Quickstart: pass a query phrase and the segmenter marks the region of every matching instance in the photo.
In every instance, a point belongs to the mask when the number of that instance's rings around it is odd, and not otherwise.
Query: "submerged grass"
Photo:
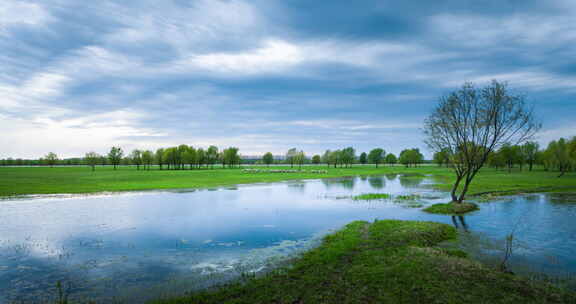
[[[427,222],[384,220],[372,224],[359,221],[351,223],[341,230],[325,237],[323,243],[317,248],[304,253],[291,267],[282,268],[262,276],[181,297],[163,299],[153,302],[160,304],[193,303],[576,303],[576,294],[547,284],[500,272],[483,266],[466,258],[464,253],[458,250],[436,248],[436,244],[446,240],[455,239],[457,234],[455,228],[445,224]]]

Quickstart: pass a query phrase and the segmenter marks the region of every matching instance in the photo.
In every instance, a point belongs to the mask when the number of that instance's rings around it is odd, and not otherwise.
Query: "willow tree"
[[[532,108],[527,105],[524,96],[510,92],[506,84],[493,80],[490,84],[482,88],[477,88],[471,83],[464,84],[461,89],[450,93],[440,98],[438,105],[424,122],[424,130],[427,146],[436,153],[445,149],[450,155],[452,167],[456,175],[456,179],[452,188],[451,197],[453,201],[459,203],[463,201],[473,179],[486,162],[491,152],[506,144],[516,145],[524,142],[532,138],[542,125],[535,120]]]

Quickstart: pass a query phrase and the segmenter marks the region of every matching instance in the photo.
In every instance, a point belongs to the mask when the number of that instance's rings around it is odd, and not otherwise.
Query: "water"
[[[322,236],[354,220],[394,219],[427,220],[456,224],[462,231],[462,241],[459,246],[488,263],[495,263],[502,255],[502,240],[510,231],[515,231],[514,254],[510,266],[519,271],[539,271],[554,275],[569,275],[576,272],[576,226],[572,223],[576,215],[576,194],[536,194],[507,198],[496,202],[482,203],[481,210],[463,218],[427,214],[410,204],[387,201],[354,201],[349,197],[357,194],[379,192],[397,195],[418,194],[423,205],[447,201],[447,194],[432,189],[433,179],[413,176],[388,175],[377,177],[361,177],[251,185],[242,187],[192,191],[152,192],[89,196],[59,196],[0,201],[0,303],[24,300],[32,302],[56,299],[56,282],[62,282],[62,291],[73,299],[96,299],[105,303],[112,297],[135,303],[160,295],[180,294],[191,289],[204,287],[236,277],[241,273],[258,272],[280,265],[289,257],[315,245]]]

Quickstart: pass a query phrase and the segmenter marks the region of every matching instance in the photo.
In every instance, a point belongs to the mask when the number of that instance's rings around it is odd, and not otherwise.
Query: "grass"
[[[390,199],[391,197],[391,195],[386,193],[367,193],[365,194],[357,195],[352,197],[353,200],[383,200]]]
[[[451,202],[449,203],[437,203],[422,210],[429,213],[439,214],[454,215],[459,215],[474,211],[479,209],[477,205],[473,203],[467,202],[463,202],[459,204]]]
[[[449,190],[454,175],[450,169],[430,165],[417,168],[406,168],[402,166],[387,167],[357,166],[350,168],[329,168],[325,166],[306,166],[307,172],[286,174],[278,173],[244,173],[238,169],[228,169],[178,170],[174,171],[162,170],[138,171],[133,167],[121,167],[116,171],[109,167],[99,167],[92,173],[88,167],[0,167],[0,196],[8,196],[34,194],[89,193],[111,191],[135,191],[159,189],[208,188],[233,185],[276,181],[366,175],[389,174],[434,175],[439,184],[435,186],[441,190]],[[498,171],[491,169],[483,169],[470,186],[470,195],[477,193],[510,194],[521,192],[565,191],[576,190],[576,174],[570,173],[558,179],[556,172],[548,172],[540,170],[529,172],[514,171],[510,174],[504,171]],[[326,174],[311,173],[310,170],[329,170]]]
[[[410,194],[408,195],[399,195],[395,197],[395,200],[398,201],[414,201],[420,199],[420,195],[414,194]]]
[[[455,228],[445,224],[427,222],[384,220],[371,224],[359,221],[351,223],[341,230],[326,237],[318,248],[308,251],[295,261],[291,267],[282,268],[267,274],[220,287],[179,297],[157,300],[156,304],[208,303],[576,303],[576,294],[550,285],[490,269],[466,258],[464,252],[434,247],[440,242],[457,238]]]

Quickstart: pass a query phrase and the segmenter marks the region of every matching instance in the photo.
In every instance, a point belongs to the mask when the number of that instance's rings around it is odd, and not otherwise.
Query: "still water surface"
[[[517,271],[537,271],[556,276],[576,274],[576,194],[534,194],[507,198],[481,204],[481,210],[463,218],[428,214],[413,206],[393,201],[354,201],[349,197],[356,194],[380,192],[393,195],[418,194],[422,205],[448,201],[447,194],[432,189],[433,179],[413,176],[388,175],[371,177],[357,177],[264,184],[208,190],[39,198],[0,201],[0,303],[24,300],[32,302],[53,299],[57,293],[56,282],[62,282],[62,290],[73,298],[96,298],[105,303],[111,297],[134,303],[162,294],[179,294],[191,288],[202,288],[236,276],[243,272],[261,271],[279,264],[289,256],[316,245],[322,236],[354,220],[395,219],[428,220],[457,225],[462,232],[462,248],[486,262],[495,262],[502,254],[502,239],[513,230],[517,240],[511,265]]]

